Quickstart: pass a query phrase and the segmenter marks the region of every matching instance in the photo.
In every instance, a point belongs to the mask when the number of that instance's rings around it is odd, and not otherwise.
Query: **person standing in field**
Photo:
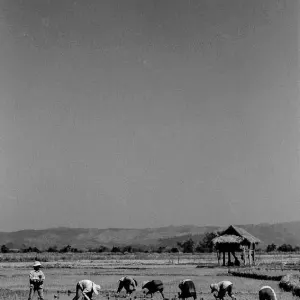
[[[32,299],[35,292],[37,292],[40,300],[42,300],[44,299],[43,290],[45,277],[44,273],[40,270],[41,267],[41,263],[38,261],[36,261],[33,266],[34,270],[31,271],[29,275],[30,290],[28,300],[30,300]]]
[[[145,295],[149,295],[150,294],[152,299],[154,293],[159,292],[162,296],[164,300],[165,298],[163,292],[164,288],[163,283],[161,280],[153,280],[151,281],[144,281],[142,285],[142,288]],[[144,289],[146,289],[148,290],[146,293]]]
[[[259,291],[259,300],[277,300],[275,292],[270,286],[263,286]]]
[[[222,282],[212,284],[210,285],[211,291],[216,299],[218,299],[223,300],[226,294],[227,293],[232,299],[236,299],[232,292],[233,284],[232,282],[228,281],[220,281]]]
[[[91,300],[93,295],[93,294],[98,295],[101,289],[100,285],[98,285],[91,281],[86,279],[87,280],[82,280],[77,283],[76,288],[76,294],[73,300],[78,300],[81,298],[84,300]]]
[[[184,279],[186,280],[182,280],[179,284],[179,286],[178,286],[182,293],[178,292],[178,298],[180,299],[184,299],[188,298],[193,297],[194,300],[197,299],[196,290],[194,283],[191,279]]]
[[[137,283],[137,281],[133,278],[129,276],[124,276],[126,277],[122,277],[119,281],[118,290],[117,288],[117,293],[118,295],[123,288],[126,290],[126,294],[129,295],[133,292],[136,291]]]

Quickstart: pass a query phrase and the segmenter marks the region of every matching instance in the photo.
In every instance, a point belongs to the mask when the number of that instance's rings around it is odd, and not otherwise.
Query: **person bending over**
[[[228,294],[232,299],[236,299],[232,292],[233,287],[233,283],[229,281],[220,281],[222,282],[212,284],[210,285],[211,291],[216,299],[218,299],[223,300],[226,294]]]
[[[277,300],[275,292],[270,286],[263,286],[259,291],[259,300]]]
[[[165,298],[163,292],[164,288],[163,283],[161,280],[153,280],[151,281],[144,281],[142,285],[142,288],[145,295],[149,295],[150,294],[152,298],[153,296],[153,294],[157,292],[159,292],[162,296],[164,300]],[[143,289],[147,289],[148,290],[147,292]]]
[[[120,279],[118,283],[119,283],[117,291],[117,294],[119,294],[124,287],[125,290],[127,295],[129,295],[133,292],[136,291],[137,283],[137,281],[133,278],[129,276],[125,276]]]
[[[91,281],[86,279],[87,280],[82,280],[77,283],[76,288],[76,294],[74,298],[71,300],[78,300],[81,298],[84,300],[92,300],[93,294],[98,295],[101,289],[100,285],[98,285]]]
[[[178,298],[181,299],[185,299],[191,297],[193,297],[194,300],[197,299],[196,290],[194,283],[191,279],[184,279],[186,280],[182,280],[179,284],[179,286],[178,286],[182,293],[178,292]]]

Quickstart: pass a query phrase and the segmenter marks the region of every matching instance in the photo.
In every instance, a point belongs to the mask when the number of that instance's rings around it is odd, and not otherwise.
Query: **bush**
[[[200,241],[196,247],[196,252],[205,253],[209,253],[213,252],[214,248],[214,246],[212,240],[217,237],[220,233],[221,232],[207,232],[204,236],[202,240],[203,241]]]
[[[179,251],[180,250],[176,247],[173,247],[170,249],[170,253],[178,253]]]
[[[61,251],[58,252],[63,253],[71,252],[72,248],[70,245],[68,245],[66,246],[59,250]]]
[[[283,276],[279,283],[279,287],[285,291],[291,291],[294,293],[299,293],[300,289],[299,284],[299,275],[293,274],[288,274],[284,276]]]
[[[121,251],[120,247],[118,247],[114,246],[111,250],[111,252],[116,253],[120,253]]]
[[[47,251],[47,252],[54,253],[58,252],[57,246],[51,246],[53,247],[49,247]]]
[[[273,243],[269,245],[268,245],[266,249],[266,252],[272,252],[276,250],[277,246]]]
[[[189,239],[183,242],[178,242],[177,245],[182,249],[183,253],[194,253],[195,247],[195,243],[192,238],[189,238]]]
[[[21,252],[25,253],[29,253],[33,252],[37,253],[41,253],[41,251],[36,247],[29,247],[21,250],[23,251]]]
[[[284,244],[280,246],[279,246],[277,250],[283,252],[293,252],[294,250],[292,246],[293,245],[288,244]]]
[[[236,270],[238,271],[228,271],[228,273],[234,276],[241,277],[256,279],[263,280],[270,280],[279,281],[282,279],[283,275],[284,274],[277,274],[279,273],[271,274],[270,272],[257,270],[244,270],[246,271],[240,270]]]
[[[5,245],[2,245],[1,248],[1,252],[4,253],[8,253],[9,252],[9,248]]]

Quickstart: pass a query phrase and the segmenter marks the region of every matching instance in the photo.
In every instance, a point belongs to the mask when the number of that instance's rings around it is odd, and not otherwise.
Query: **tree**
[[[131,247],[130,245],[128,246],[123,247],[123,248],[122,252],[125,252],[132,253],[133,251],[132,245]]]
[[[9,248],[5,245],[2,245],[1,248],[1,252],[4,253],[8,253],[9,252]]]
[[[114,246],[111,250],[111,252],[116,253],[121,252],[120,247],[118,247]]]
[[[176,247],[172,247],[170,250],[171,253],[178,253],[179,251],[180,250]]]
[[[134,253],[140,253],[148,251],[147,247],[144,245],[135,245],[137,246],[133,246],[132,251]]]
[[[29,246],[30,247],[28,247],[24,249],[23,250],[24,254],[25,253],[33,252],[33,248]]]
[[[203,247],[203,246],[200,241],[196,246],[195,249],[196,252],[201,253],[209,252],[207,248]]]
[[[195,243],[192,238],[189,238],[189,239],[183,242],[178,242],[177,245],[181,248],[182,248],[183,253],[194,253],[195,247]]]
[[[289,244],[281,244],[283,245],[279,246],[277,250],[283,252],[291,252],[293,251],[293,247]]]
[[[219,236],[219,233],[217,232],[206,232],[202,240],[197,245],[195,250],[198,252],[212,252],[214,248],[212,241],[215,237]]]
[[[55,253],[53,252],[58,252],[57,246],[55,244],[54,246],[50,246],[47,251],[48,252],[52,252]]]
[[[267,244],[266,251],[267,252],[272,252],[276,250],[277,248],[277,246],[273,243],[268,245]]]
[[[163,253],[165,251],[166,247],[162,246],[158,247],[159,248],[155,251],[158,253]]]
[[[66,246],[59,250],[61,251],[58,252],[64,253],[71,252],[72,248],[70,245],[68,245]]]
[[[214,232],[208,232],[210,233],[206,233],[202,241],[202,245],[209,249],[211,249],[212,252],[213,246],[212,240],[218,236],[218,233]]]
[[[29,247],[22,249],[22,252],[25,253],[29,253],[33,252],[40,253],[41,252],[38,248],[34,246],[34,247],[29,246]]]
[[[33,247],[32,250],[32,252],[40,253],[41,252],[37,247]]]
[[[109,250],[109,248],[104,246],[100,246],[97,250],[96,252],[100,252],[98,253],[104,252],[108,252]]]

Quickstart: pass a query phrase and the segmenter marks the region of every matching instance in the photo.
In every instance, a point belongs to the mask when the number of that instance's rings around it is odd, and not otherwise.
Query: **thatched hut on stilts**
[[[262,242],[257,238],[253,236],[245,230],[241,228],[231,225],[225,230],[217,237],[212,240],[213,244],[214,244],[217,251],[217,258],[220,265],[221,256],[223,253],[223,266],[232,266],[234,265],[239,266],[240,262],[237,256],[236,257],[236,252],[242,252],[241,257],[244,265],[251,265],[255,264],[255,251],[256,245]],[[228,253],[228,260],[226,265],[226,253]],[[231,254],[235,260],[231,262]]]

